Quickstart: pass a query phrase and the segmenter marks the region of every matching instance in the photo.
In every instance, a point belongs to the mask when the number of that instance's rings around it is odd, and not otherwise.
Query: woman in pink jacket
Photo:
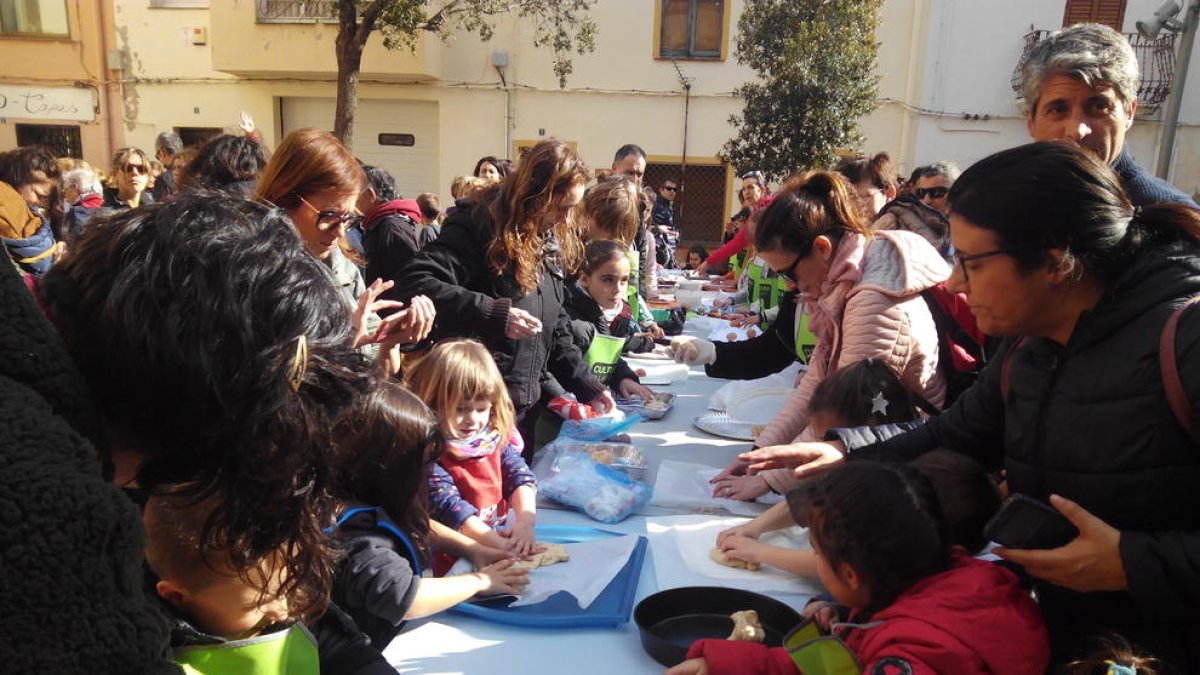
[[[939,254],[923,237],[906,231],[872,231],[862,215],[855,192],[843,176],[820,170],[794,179],[763,213],[754,235],[759,255],[779,274],[794,283],[808,303],[812,329],[818,343],[812,359],[785,406],[756,439],[758,449],[808,439],[808,402],[817,384],[840,367],[867,359],[877,359],[887,364],[910,390],[941,407],[945,391],[945,380],[938,372],[938,336],[934,321],[920,292],[945,280],[951,271]],[[797,483],[790,470],[766,471],[754,476],[744,475],[744,465],[735,462],[713,480],[715,496],[749,500],[772,490],[783,494]]]

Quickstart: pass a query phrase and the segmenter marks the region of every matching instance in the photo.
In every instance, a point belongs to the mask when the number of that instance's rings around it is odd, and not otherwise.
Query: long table
[[[636,625],[631,621],[617,628],[581,628],[541,629],[504,625],[451,613],[444,613],[414,622],[383,651],[386,659],[402,673],[494,673],[600,675],[659,673],[665,670],[642,650]],[[653,481],[662,460],[675,460],[724,467],[737,452],[750,446],[747,442],[716,438],[694,428],[691,422],[706,409],[713,393],[727,381],[707,377],[702,367],[692,367],[686,382],[653,388],[678,394],[674,409],[661,420],[640,422],[630,433],[634,443],[648,455],[647,481]],[[538,524],[583,525],[644,536],[647,524],[668,511],[652,506],[614,525],[598,523],[578,512],[539,507]],[[654,546],[650,545],[635,597],[639,600],[660,590],[653,566]],[[802,605],[805,597],[795,597],[790,604]]]

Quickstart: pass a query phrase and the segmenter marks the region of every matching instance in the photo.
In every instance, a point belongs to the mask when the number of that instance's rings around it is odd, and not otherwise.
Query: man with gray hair
[[[912,172],[909,182],[913,196],[923,204],[938,211],[944,216],[948,217],[950,208],[947,196],[950,189],[961,173],[957,165],[948,161],[942,161],[919,167]]]
[[[62,176],[64,200],[71,204],[66,216],[67,231],[73,236],[81,235],[86,225],[95,213],[104,204],[103,187],[94,170],[87,167],[80,167],[67,172]]]
[[[1137,57],[1128,41],[1112,28],[1098,24],[1079,24],[1050,35],[1032,48],[1022,73],[1022,94],[1027,106],[1027,122],[1029,133],[1036,141],[1071,140],[1092,151],[1116,171],[1126,192],[1135,206],[1166,202],[1179,202],[1200,209],[1187,195],[1164,180],[1155,177],[1134,162],[1124,145],[1125,136],[1136,115],[1139,78]]]
[[[173,131],[159,133],[155,142],[155,158],[161,162],[165,170],[158,177],[151,192],[155,201],[161,201],[166,197],[175,193],[176,188],[171,170],[174,164],[175,158],[184,148],[181,137]]]

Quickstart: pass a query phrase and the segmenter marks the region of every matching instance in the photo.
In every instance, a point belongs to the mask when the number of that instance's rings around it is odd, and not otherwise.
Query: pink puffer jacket
[[[808,404],[813,392],[828,373],[868,358],[884,361],[906,386],[940,407],[945,395],[945,379],[937,372],[938,334],[930,312],[920,292],[945,280],[951,271],[937,251],[923,237],[908,231],[878,231],[870,239],[853,233],[842,236],[819,298],[809,305],[813,316],[811,326],[818,343],[807,370],[783,408],[757,438],[756,447],[785,444],[799,440],[817,440],[808,431]],[[762,473],[771,489],[781,493],[797,485],[791,470],[780,469]]]

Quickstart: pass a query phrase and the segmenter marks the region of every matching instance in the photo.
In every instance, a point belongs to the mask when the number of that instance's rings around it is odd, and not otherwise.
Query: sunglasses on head
[[[743,174],[740,178],[743,180],[749,179],[753,179],[757,181],[761,184],[765,184],[765,177],[763,173],[759,170],[755,170]]]
[[[950,188],[944,187],[933,187],[929,188],[918,188],[914,190],[914,195],[919,199],[923,199],[927,196],[934,199],[942,198],[948,194]]]

